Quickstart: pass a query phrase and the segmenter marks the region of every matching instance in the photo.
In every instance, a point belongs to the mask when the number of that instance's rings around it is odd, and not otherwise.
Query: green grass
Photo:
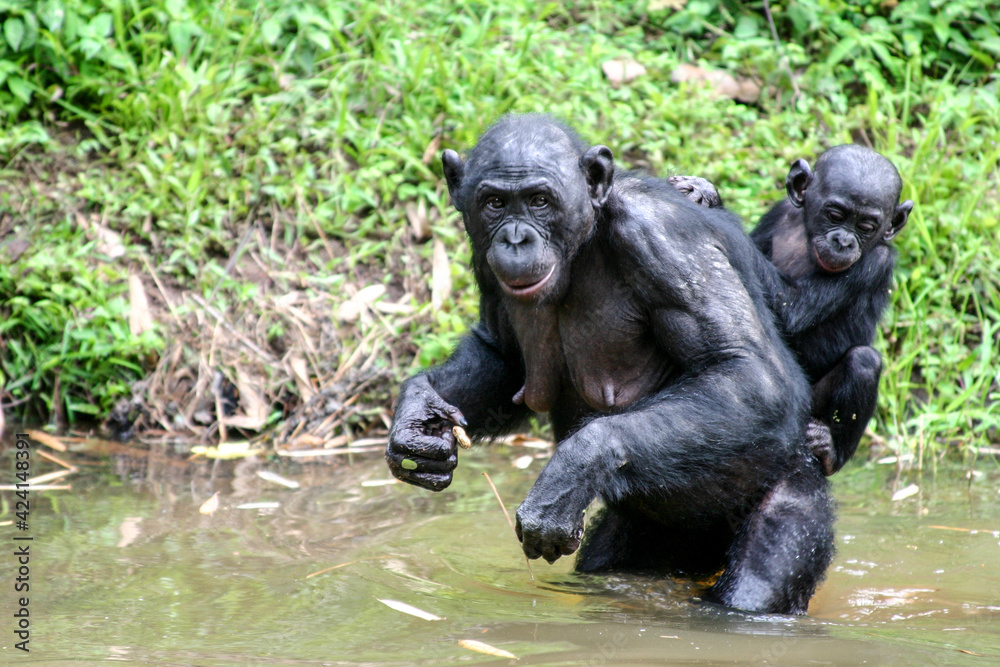
[[[696,173],[715,181],[729,206],[751,223],[779,198],[789,163],[845,141],[869,142],[898,165],[916,209],[899,240],[898,288],[879,343],[887,361],[874,430],[897,448],[963,449],[999,440],[1000,252],[998,248],[1000,125],[995,59],[1000,56],[996,3],[901,1],[897,5],[813,0],[772,6],[783,47],[777,50],[760,4],[690,2],[678,13],[655,3],[413,2],[139,0],[47,0],[36,4],[0,0],[0,23],[38,24],[31,45],[0,40],[0,232],[32,243],[15,263],[0,262],[0,358],[7,401],[25,399],[23,417],[46,417],[56,396],[70,420],[102,415],[148,370],[170,332],[171,318],[162,319],[158,337],[131,338],[122,315],[128,273],[147,274],[144,256],[169,288],[213,295],[216,307],[241,317],[258,309],[260,296],[245,274],[222,272],[253,214],[270,245],[252,241],[281,279],[278,286],[341,301],[347,288],[382,281],[395,296],[410,292],[419,309],[414,318],[381,317],[399,354],[379,353],[374,362],[399,379],[418,366],[439,362],[475,317],[477,300],[467,268],[468,247],[440,175],[440,148],[467,149],[490,121],[507,112],[547,111],[568,120],[589,140],[610,145],[619,159],[657,173]],[[768,87],[759,106],[745,106],[669,82],[672,69],[691,60],[758,78]],[[405,206],[422,202],[452,261],[453,295],[437,313],[428,308],[431,246],[411,241]],[[127,251],[118,259],[97,257],[79,215],[120,232]],[[631,56],[647,67],[647,75],[616,90],[603,78],[602,62]],[[364,323],[325,352],[335,365],[349,358],[371,325]],[[388,405],[390,384],[377,397]],[[792,95],[791,71],[801,94]]]

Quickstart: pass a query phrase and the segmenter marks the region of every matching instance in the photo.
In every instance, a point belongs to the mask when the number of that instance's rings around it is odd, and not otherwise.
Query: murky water
[[[14,649],[14,580],[13,525],[0,529],[5,544],[0,557],[0,663],[71,664],[117,661],[162,665],[309,664],[432,665],[504,664],[511,661],[464,649],[459,640],[476,640],[518,655],[521,665],[781,664],[897,665],[1000,664],[1000,468],[995,461],[980,461],[971,483],[964,468],[939,468],[936,474],[907,471],[897,481],[894,466],[850,466],[834,478],[839,503],[838,555],[806,618],[762,617],[723,610],[696,602],[697,587],[665,578],[575,575],[567,558],[551,566],[535,560],[533,583],[519,548],[482,472],[488,471],[512,511],[529,488],[543,461],[519,471],[511,462],[536,450],[499,447],[464,453],[454,485],[438,495],[401,484],[369,485],[389,477],[380,454],[357,456],[336,466],[296,466],[271,462],[176,462],[163,457],[112,457],[112,464],[85,466],[70,478],[72,491],[34,492],[31,507],[30,655]],[[386,606],[379,599],[401,601],[444,619],[427,621]],[[276,471],[302,484],[291,490],[257,477],[256,470]],[[0,459],[0,485],[14,482],[10,449]],[[917,482],[920,494],[892,503],[894,480],[898,488]],[[199,513],[199,506],[217,490],[221,505],[211,516]],[[3,491],[2,521],[13,520],[13,492]],[[239,509],[240,503],[277,502],[277,508]],[[35,474],[55,468],[35,458]]]

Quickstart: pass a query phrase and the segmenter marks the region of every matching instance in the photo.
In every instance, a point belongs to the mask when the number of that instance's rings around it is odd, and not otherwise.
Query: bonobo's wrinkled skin
[[[697,206],[664,181],[630,173],[616,174],[611,150],[603,146],[588,147],[568,128],[545,116],[507,116],[486,132],[464,163],[454,151],[443,152],[444,175],[472,242],[474,271],[481,293],[480,322],[444,364],[407,380],[401,389],[385,458],[397,478],[435,491],[447,487],[458,459],[451,424],[466,424],[473,439],[489,439],[519,426],[532,411],[549,413],[559,446],[517,512],[517,531],[527,556],[552,561],[580,547],[585,508],[598,496],[606,503],[601,515],[591,522],[576,564],[580,571],[650,567],[699,576],[723,572],[708,594],[725,605],[755,611],[802,614],[832,555],[832,514],[826,481],[814,456],[802,445],[809,398],[807,381],[776,329],[758,278],[766,261],[727,211]]]
[[[877,325],[889,303],[896,251],[888,244],[906,224],[913,202],[898,203],[903,182],[891,162],[873,150],[857,145],[840,145],[827,150],[818,158],[814,172],[804,159],[794,162],[786,179],[787,197],[764,215],[750,237],[774,266],[777,274],[765,282],[771,306],[788,341],[813,386],[812,417],[807,427],[807,439],[827,474],[834,474],[851,458],[876,407],[878,384],[882,367],[881,355],[871,346]],[[677,187],[703,205],[721,206],[721,200],[713,185],[694,177],[678,177]]]

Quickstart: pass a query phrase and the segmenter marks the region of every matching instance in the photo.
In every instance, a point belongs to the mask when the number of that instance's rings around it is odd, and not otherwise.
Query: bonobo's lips
[[[831,264],[823,260],[814,243],[813,248],[813,252],[814,258],[818,265],[827,273],[838,273],[844,271],[853,265],[854,261],[848,261],[844,264]]]
[[[502,286],[505,291],[515,297],[522,298],[532,296],[542,289],[552,276],[556,267],[554,264],[545,276],[536,282],[528,284],[516,285],[501,281]]]

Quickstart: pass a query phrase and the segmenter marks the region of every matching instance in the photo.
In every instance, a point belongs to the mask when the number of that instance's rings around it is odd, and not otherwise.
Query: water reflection
[[[724,662],[739,664],[963,664],[977,655],[1000,661],[1000,494],[1000,473],[993,464],[970,482],[961,470],[938,470],[936,476],[907,473],[898,481],[890,466],[852,466],[834,478],[840,506],[837,557],[806,618],[742,614],[698,602],[696,584],[656,576],[576,575],[565,558],[552,566],[535,560],[533,583],[511,531],[481,472],[488,471],[511,510],[527,492],[543,461],[522,462],[525,450],[511,447],[465,451],[454,485],[440,495],[390,482],[381,456],[369,455],[335,465],[294,465],[262,460],[190,462],[163,454],[134,454],[109,445],[99,458],[67,452],[79,469],[70,479],[73,490],[33,494],[32,658],[49,662],[106,660],[160,664],[499,664],[507,660],[463,649],[458,640],[475,640],[514,653],[526,665],[614,665]],[[377,599],[396,600],[444,619],[432,622],[390,608]],[[893,504],[892,483],[920,485],[920,494]],[[298,481],[297,490],[258,477],[261,469]],[[200,505],[218,491],[220,504],[210,516],[199,512]],[[12,518],[11,493],[3,492],[3,521]],[[4,662],[20,656],[5,637]],[[0,595],[5,610],[14,602],[9,589]],[[12,470],[10,451],[0,461],[0,470]]]

